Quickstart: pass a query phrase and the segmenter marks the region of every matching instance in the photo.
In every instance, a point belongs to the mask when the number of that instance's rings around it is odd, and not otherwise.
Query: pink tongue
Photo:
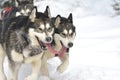
[[[58,54],[59,58],[60,57],[65,53],[66,49],[66,47],[62,46],[62,48],[58,51],[54,50],[50,44],[47,44],[48,50],[53,54]]]

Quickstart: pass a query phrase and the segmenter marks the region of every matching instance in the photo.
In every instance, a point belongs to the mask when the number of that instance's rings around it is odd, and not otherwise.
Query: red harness
[[[11,11],[12,7],[10,6],[11,7],[6,7],[1,13],[1,14],[2,19],[5,15]]]
[[[64,53],[65,53],[67,48],[63,46],[62,47],[59,51],[54,50],[49,43],[48,46],[47,44],[48,49],[52,54],[57,55],[60,57],[62,57]]]

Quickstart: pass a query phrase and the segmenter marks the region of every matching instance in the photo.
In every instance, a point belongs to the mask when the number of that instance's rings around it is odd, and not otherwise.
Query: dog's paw
[[[32,75],[27,77],[23,80],[38,80],[38,78],[36,76]]]
[[[61,65],[57,67],[57,71],[60,73],[62,73],[68,68],[65,66]]]

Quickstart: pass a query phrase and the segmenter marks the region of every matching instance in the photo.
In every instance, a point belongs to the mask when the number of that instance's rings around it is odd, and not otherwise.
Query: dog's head
[[[53,39],[54,28],[52,24],[51,18],[49,17],[50,11],[49,7],[47,5],[45,12],[43,13],[39,12],[35,12],[38,10],[36,8],[32,11],[30,16],[29,16],[31,20],[32,21],[34,26],[32,26],[34,27],[29,29],[31,30],[29,30],[32,35],[38,38],[41,42],[46,43],[51,43]]]
[[[73,26],[72,14],[71,12],[68,18],[62,17],[59,15],[55,18],[55,38],[59,39],[62,45],[63,45],[68,48],[72,47],[73,45],[73,41],[75,37],[76,33],[75,28],[74,24]]]
[[[18,9],[17,13],[16,11],[16,16],[21,16],[19,15],[28,16],[30,14],[32,9],[33,9],[34,5],[33,0],[15,0],[15,5]]]

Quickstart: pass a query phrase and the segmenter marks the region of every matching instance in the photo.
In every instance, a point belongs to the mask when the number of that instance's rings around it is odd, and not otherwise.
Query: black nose
[[[72,47],[73,45],[73,43],[71,42],[67,44],[69,45],[67,46]]]
[[[51,37],[47,37],[46,40],[48,42],[50,42],[52,40]]]

